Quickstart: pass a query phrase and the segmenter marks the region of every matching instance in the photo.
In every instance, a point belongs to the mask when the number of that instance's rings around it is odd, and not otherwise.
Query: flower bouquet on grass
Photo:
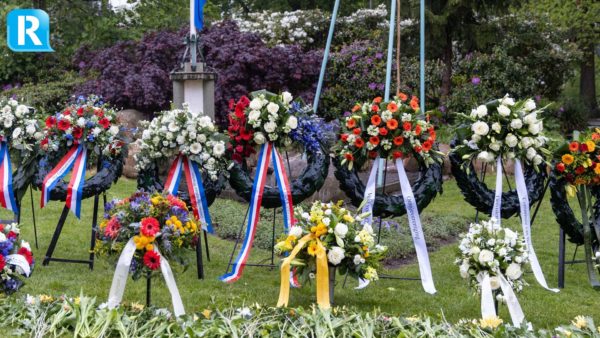
[[[524,238],[519,233],[503,227],[493,218],[489,220],[471,224],[467,233],[459,235],[461,239],[459,249],[455,263],[459,266],[460,275],[469,282],[470,286],[482,297],[482,318],[496,317],[497,310],[495,302],[506,302],[515,326],[519,326],[524,317],[513,290],[519,293],[527,284],[523,278],[524,265],[528,263],[529,257]]]
[[[371,102],[355,105],[352,109],[352,113],[346,117],[343,124],[339,142],[336,146],[335,151],[341,159],[341,163],[346,165],[351,170],[355,162],[364,163],[367,158],[374,159],[378,157],[392,160],[413,157],[427,166],[436,162],[441,163],[443,154],[433,149],[436,138],[436,133],[433,125],[424,117],[419,109],[419,102],[417,97],[413,96],[409,102],[406,94],[400,93],[390,102],[383,102],[380,96],[376,98]]]
[[[29,277],[34,267],[35,262],[33,256],[29,243],[25,241],[19,241],[20,229],[16,223],[10,224],[0,224],[0,293],[9,294],[16,292],[23,284],[22,277]]]
[[[591,187],[600,184],[600,130],[596,129],[592,132],[579,135],[578,139],[564,145],[556,151],[556,158],[554,170],[555,174],[566,181],[566,191],[568,197],[572,197],[577,196],[581,212],[582,217],[584,244],[588,271],[588,277],[590,282],[594,288],[600,288],[600,283],[597,278],[595,270],[592,244],[593,230],[597,239],[600,239],[600,226],[595,222],[589,220],[594,218],[594,212],[592,207],[594,203],[592,199]]]
[[[300,206],[294,211],[299,222],[290,229],[289,234],[281,239],[275,246],[275,251],[284,257],[281,268],[281,287],[278,306],[287,306],[289,295],[290,278],[295,286],[299,285],[298,280],[308,281],[316,278],[317,292],[317,302],[322,307],[329,307],[331,299],[333,285],[329,284],[331,270],[339,269],[340,274],[349,274],[359,279],[361,288],[365,287],[369,282],[378,280],[377,270],[387,250],[385,246],[377,245],[371,224],[366,223],[361,226],[361,221],[365,215],[355,215],[342,206],[343,202],[333,203],[323,203],[318,201],[313,203],[309,211],[305,212]]]

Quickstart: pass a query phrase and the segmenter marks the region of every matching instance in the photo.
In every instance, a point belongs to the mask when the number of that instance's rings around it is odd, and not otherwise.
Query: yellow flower
[[[80,303],[80,297],[75,297],[74,300],[74,304],[79,305]]]
[[[574,186],[570,184],[566,184],[568,185],[565,187],[568,197],[574,197],[576,196],[577,188]]]
[[[571,323],[579,329],[583,329],[587,327],[587,321],[585,317],[581,315],[578,316],[577,315]]]
[[[595,143],[593,141],[589,140],[584,143],[587,145],[588,151],[589,152],[591,153],[592,152],[595,150]]]
[[[144,309],[144,305],[136,302],[132,302],[130,305],[130,306],[133,311],[140,312]]]
[[[160,204],[161,201],[161,197],[160,196],[156,196],[151,198],[151,201],[153,205],[157,205]]]
[[[154,245],[152,244],[147,244],[145,248],[147,252],[148,251],[153,251],[154,249]]]
[[[597,163],[594,168],[594,172],[598,175],[600,175],[600,163]]]
[[[314,256],[315,256],[318,250],[318,246],[316,242],[317,241],[311,241],[308,247],[307,251],[309,255]]]
[[[139,250],[141,250],[145,248],[155,240],[155,237],[149,237],[141,235],[137,235],[133,237],[134,243],[136,245],[136,249]]]
[[[574,159],[574,157],[572,155],[568,154],[564,154],[561,159],[564,164],[569,165],[573,163]]]
[[[204,309],[206,310],[202,311],[202,315],[207,319],[209,319],[212,312],[212,311],[208,309]]]
[[[104,229],[106,226],[108,222],[108,220],[103,220],[100,224],[100,226],[99,224],[100,229]]]
[[[53,301],[54,300],[53,297],[48,295],[43,294],[39,296],[40,301],[43,303],[48,303]]]
[[[343,217],[343,219],[347,222],[351,223],[354,222],[354,218],[349,214],[345,214]]]
[[[489,328],[490,329],[496,329],[499,325],[503,323],[503,320],[496,316],[492,317],[487,317],[479,320],[479,326],[483,329]]]

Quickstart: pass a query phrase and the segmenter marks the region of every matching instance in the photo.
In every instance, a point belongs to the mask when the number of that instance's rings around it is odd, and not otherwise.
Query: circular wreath
[[[301,102],[292,102],[291,94],[285,92],[279,96],[262,91],[252,93],[253,100],[243,97],[236,103],[230,101],[230,108],[234,111],[229,114],[229,125],[228,130],[230,141],[228,148],[234,161],[234,165],[230,170],[229,184],[240,197],[250,202],[253,185],[253,179],[247,169],[245,158],[254,153],[257,146],[265,142],[265,135],[279,147],[289,147],[290,143],[294,145],[301,145],[307,157],[307,165],[303,172],[291,182],[291,192],[293,203],[299,203],[311,196],[322,187],[327,177],[329,169],[329,159],[324,150],[325,138],[332,133],[330,125],[324,124],[322,120],[311,114],[309,107],[302,107]],[[281,139],[270,139],[273,135],[264,130],[267,126],[261,121],[265,120],[272,121],[268,114],[273,115],[268,109],[270,102],[278,105],[281,110],[277,112],[279,120],[283,126],[277,125],[276,129],[286,136]],[[266,186],[263,193],[262,206],[269,208],[281,207],[279,191],[276,187]],[[263,110],[258,101],[262,101]]]
[[[193,114],[185,104],[184,108],[161,112],[151,121],[141,122],[142,136],[137,142],[140,147],[140,152],[135,155],[138,171],[138,189],[143,189],[147,191],[163,191],[164,186],[158,179],[158,162],[168,161],[181,153],[200,165],[208,205],[212,204],[224,185],[224,176],[228,176],[227,169],[229,162],[225,157],[227,137],[219,132],[210,117],[198,114]],[[188,191],[179,191],[177,196],[188,203],[190,202]]]
[[[480,181],[478,174],[479,171],[475,169],[472,163],[465,165],[459,154],[452,152],[449,155],[452,174],[466,201],[473,206],[480,212],[490,215],[492,210],[495,196],[495,191],[488,188],[485,182]],[[526,165],[524,173],[529,199],[531,204],[539,201],[542,195],[547,174],[545,165],[540,165],[537,170],[531,165]],[[509,218],[521,211],[518,196],[516,189],[511,191],[502,193],[501,214],[502,218]]]
[[[0,99],[0,140],[7,142],[11,161],[16,168],[16,172],[13,175],[13,189],[16,199],[20,200],[31,182],[35,169],[37,160],[36,157],[39,142],[44,136],[35,113],[34,109],[26,106],[13,99]]]
[[[39,156],[38,167],[33,179],[33,186],[38,189],[43,185],[43,181],[47,174],[51,171],[70,148],[80,145],[85,146],[89,152],[87,163],[94,164],[100,162],[96,174],[85,180],[82,192],[82,198],[87,198],[105,192],[121,176],[125,159],[127,155],[127,148],[125,142],[119,137],[120,127],[118,123],[117,112],[104,103],[99,97],[92,95],[86,98],[81,96],[65,107],[63,111],[47,117],[45,121],[44,136],[40,143],[43,153]],[[50,193],[49,199],[66,201],[68,183],[61,179]]]
[[[583,225],[577,218],[574,212],[568,202],[566,187],[568,183],[565,178],[557,176],[554,170],[552,171],[549,179],[550,199],[551,206],[558,224],[565,232],[570,242],[579,245],[584,245],[583,229]],[[592,195],[597,199],[593,206],[594,219],[598,219],[600,216],[600,188],[596,185],[591,188]],[[594,231],[592,231],[592,242],[593,246],[597,246],[599,244]]]

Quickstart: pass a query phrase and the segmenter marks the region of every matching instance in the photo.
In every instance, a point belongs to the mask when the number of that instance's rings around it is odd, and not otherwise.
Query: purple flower
[[[481,81],[482,80],[478,77],[473,77],[471,80],[472,84],[475,85],[479,85]]]
[[[383,53],[379,52],[378,51],[375,55],[375,58],[378,59],[382,59],[383,57]]]
[[[536,95],[535,97],[535,101],[539,103],[541,100],[541,95]]]
[[[372,83],[368,83],[370,84],[368,85],[369,89],[374,90],[377,88],[377,84],[373,82]]]
[[[446,106],[443,105],[439,107],[439,110],[444,113],[445,113],[447,109]]]

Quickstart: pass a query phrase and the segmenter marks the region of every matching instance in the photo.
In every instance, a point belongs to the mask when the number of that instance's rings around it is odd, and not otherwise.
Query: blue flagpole
[[[390,8],[390,21],[389,19],[390,26],[388,40],[387,60],[386,69],[386,77],[385,90],[384,101],[390,101],[391,80],[392,66],[394,44],[395,28],[396,6],[397,0],[392,0]]]
[[[330,49],[334,31],[335,24],[339,7],[340,0],[336,0],[334,6],[333,10],[325,49],[319,77],[318,84],[315,96],[313,103],[313,110],[316,114],[317,111],[323,84],[324,80],[325,72],[329,56]]]
[[[422,112],[426,112],[425,103],[425,1],[421,0],[420,3],[420,107]]]

